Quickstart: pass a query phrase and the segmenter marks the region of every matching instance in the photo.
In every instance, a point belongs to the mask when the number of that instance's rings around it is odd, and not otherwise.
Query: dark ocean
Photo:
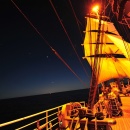
[[[5,122],[13,120],[26,116],[40,112],[50,108],[58,106],[69,102],[80,101],[85,101],[87,102],[89,91],[89,89],[82,89],[80,90],[76,90],[63,92],[48,94],[39,95],[23,97],[16,98],[4,99],[0,100],[0,124]],[[11,128],[9,129],[9,127],[6,127],[5,130],[12,130],[11,129]],[[4,128],[1,129],[4,130]],[[13,127],[12,129],[13,130]]]

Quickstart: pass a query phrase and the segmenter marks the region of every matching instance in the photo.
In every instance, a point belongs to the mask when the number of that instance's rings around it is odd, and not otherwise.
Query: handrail
[[[32,122],[28,124],[23,126],[16,129],[14,130],[20,130],[29,126],[33,124],[37,123],[37,121],[33,121],[35,122]]]
[[[54,124],[51,123],[55,120],[57,120],[57,115],[58,111],[62,108],[63,105],[66,105],[64,104],[59,106],[58,106],[50,109],[39,112],[31,115],[27,116],[14,120],[0,124],[0,128],[3,127],[16,123],[20,122],[21,121],[29,119],[33,117],[35,117],[42,114],[46,114],[46,116],[44,117],[29,123],[24,125],[20,127],[15,129],[16,130],[20,130],[24,128],[28,127],[36,123],[36,124],[40,122],[38,121],[45,120],[45,123],[40,126],[39,124],[39,128],[42,128],[43,130],[42,125],[45,129],[46,126],[46,130],[51,130],[54,126],[58,125],[58,122],[57,122]],[[48,121],[48,117],[53,117],[51,116],[56,115],[53,119],[49,120]],[[50,112],[54,110],[56,110],[57,108],[57,112],[54,112],[50,114],[47,113]],[[84,107],[85,105],[85,101],[81,101],[80,103],[82,104],[82,102]],[[38,128],[33,129],[36,130],[38,130]],[[36,126],[37,128],[37,125]]]
[[[11,124],[15,123],[28,119],[42,114],[48,111],[51,111],[55,109],[63,106],[64,105],[60,105],[60,106],[55,107],[51,109],[50,109],[37,113],[27,116],[14,120],[0,124],[0,127],[6,126]]]

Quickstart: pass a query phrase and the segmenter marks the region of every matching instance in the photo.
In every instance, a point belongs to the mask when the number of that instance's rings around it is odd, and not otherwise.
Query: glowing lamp
[[[93,12],[98,13],[99,9],[99,6],[97,5],[93,7],[92,10]]]

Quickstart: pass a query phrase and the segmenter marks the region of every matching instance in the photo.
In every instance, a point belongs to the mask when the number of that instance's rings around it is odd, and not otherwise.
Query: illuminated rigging
[[[86,89],[87,85],[86,84],[74,71],[66,62],[58,53],[49,43],[38,30],[28,18],[16,4],[13,0],[10,1],[13,3],[13,4],[23,16],[28,22],[31,26],[37,33],[44,41],[46,44],[53,52],[64,64],[77,78],[85,87]],[[65,28],[64,27],[64,26],[61,21],[60,19],[59,19],[62,26],[68,38],[71,43],[72,47],[73,46],[72,42]],[[80,61],[81,63],[81,61],[76,51],[74,47],[73,48],[75,51],[75,52],[77,55]],[[52,6],[53,6],[53,5],[51,2]]]

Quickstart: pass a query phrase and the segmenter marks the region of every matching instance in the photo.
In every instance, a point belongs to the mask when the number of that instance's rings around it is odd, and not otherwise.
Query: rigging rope
[[[96,99],[98,84],[98,79],[100,75],[101,64],[101,60],[102,56],[101,59],[98,55],[97,57],[98,54],[102,54],[102,49],[104,42],[103,44],[104,29],[104,24],[101,23],[103,13],[106,13],[105,12],[103,9],[103,8],[100,11],[99,18],[99,22],[97,36],[94,36],[98,39],[97,40],[95,47],[95,51],[94,55],[95,57],[92,63],[93,63],[92,66],[92,77],[89,96],[88,102],[88,106],[91,108],[93,108],[94,104],[96,103]],[[101,4],[103,5],[104,2],[102,0]],[[95,24],[95,29],[96,27],[96,22]],[[90,30],[90,34],[91,36],[91,32]],[[91,23],[90,24],[91,26]],[[91,43],[90,44],[91,46]],[[102,11],[103,10],[103,12]]]
[[[120,25],[122,26],[118,26],[119,30],[122,30],[122,32],[125,32],[125,38],[129,40],[130,42],[130,36],[129,38],[130,31],[129,33],[128,28],[125,28],[127,27],[123,25],[127,25],[129,28],[127,20],[125,18],[124,13],[122,17],[125,19],[126,23],[126,24],[120,22]],[[122,40],[124,44],[126,51],[128,55],[128,60],[130,60],[130,50],[129,43],[125,42],[123,38],[122,39]],[[110,8],[110,10],[109,13],[111,10]],[[111,20],[112,22],[112,17]],[[114,17],[114,14],[113,15]]]
[[[79,80],[85,87],[87,86],[81,79],[73,70],[63,59],[56,51],[49,43],[38,30],[33,24],[22,11],[15,3],[13,0],[10,1],[13,3],[13,4],[24,17],[28,22],[31,26],[38,34],[44,41],[54,53],[66,66]]]
[[[74,9],[70,0],[68,0],[72,9],[72,11],[76,20],[76,22],[78,26],[79,31],[82,39],[83,41],[83,37],[80,29],[79,22],[79,21],[74,10]]]
[[[93,65],[92,76],[92,80],[90,88],[90,92],[88,102],[89,107],[92,108],[93,108],[93,107],[95,103],[97,89],[98,85],[97,87],[98,78],[99,70],[98,70],[100,66],[101,65],[97,63],[99,63],[99,57],[95,57]],[[98,54],[99,54],[99,47],[100,39],[101,25],[101,17],[103,16],[98,16],[100,17],[99,20],[98,32],[97,37],[97,41],[95,49],[95,56]]]
[[[126,36],[125,34],[125,38],[129,40],[130,41],[129,33],[130,35],[130,33],[126,27],[127,26],[123,26],[126,24],[120,22],[120,25],[122,25],[122,27],[120,26],[118,26],[119,29],[117,30],[122,30],[122,32],[125,32]],[[130,50],[129,43],[125,42],[123,38],[122,37],[123,44],[124,42],[125,49],[128,55],[128,60],[130,60]],[[124,14],[123,17],[125,20],[127,24],[128,27],[128,24],[127,19],[126,21]],[[110,8],[109,15],[110,16],[111,15],[110,12],[112,11]],[[112,21],[113,17],[109,17],[112,18],[109,20]],[[110,4],[109,2],[108,4]],[[113,21],[115,21],[114,19]],[[112,8],[112,7],[111,6],[111,8]],[[113,15],[114,17],[114,14]],[[116,31],[116,30],[115,29],[115,31]],[[113,32],[114,32],[114,31],[113,30]]]
[[[52,47],[52,50],[55,54],[67,67],[69,69],[80,81],[81,82],[84,84],[85,87],[86,85],[80,78],[71,68],[63,59]]]
[[[49,0],[50,3],[59,21],[65,33],[66,34],[69,41],[77,57],[85,72],[88,77],[89,77],[85,68],[81,61],[81,60],[72,42],[63,24],[54,6],[51,0]]]

